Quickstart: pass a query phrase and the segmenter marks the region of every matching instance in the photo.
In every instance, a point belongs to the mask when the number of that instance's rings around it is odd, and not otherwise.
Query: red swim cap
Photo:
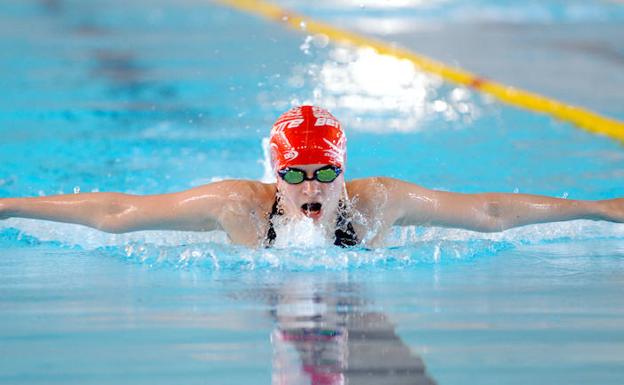
[[[326,164],[343,167],[346,151],[346,137],[338,120],[325,109],[312,106],[300,106],[291,109],[279,117],[272,128],[270,136],[270,144],[272,160],[275,169],[279,170],[294,165],[319,164]]]

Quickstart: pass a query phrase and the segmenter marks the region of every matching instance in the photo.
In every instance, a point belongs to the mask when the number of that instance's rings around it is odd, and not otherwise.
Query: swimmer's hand
[[[615,199],[606,200],[595,202],[599,205],[599,209],[602,214],[603,220],[611,221],[613,222],[624,223],[624,198],[617,198]]]

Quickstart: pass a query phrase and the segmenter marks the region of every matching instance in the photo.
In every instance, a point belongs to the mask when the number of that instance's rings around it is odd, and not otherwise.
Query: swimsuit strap
[[[283,211],[278,209],[279,197],[276,196],[271,212],[269,216],[269,228],[267,232],[267,235],[265,243],[266,247],[272,246],[276,238],[276,234],[273,223],[273,217],[277,215],[282,215]]]
[[[358,243],[358,239],[354,229],[350,220],[346,214],[346,204],[340,199],[338,210],[338,217],[336,223],[335,238],[334,245],[342,247],[354,246]],[[271,212],[269,215],[269,227],[268,229],[265,243],[266,247],[272,246],[276,238],[276,232],[273,223],[273,217],[277,215],[283,215],[283,210],[279,209],[279,197],[276,196]]]
[[[358,242],[357,236],[353,227],[350,219],[347,215],[347,211],[345,202],[340,199],[338,209],[338,217],[336,223],[335,238],[334,245],[342,247],[355,246]]]

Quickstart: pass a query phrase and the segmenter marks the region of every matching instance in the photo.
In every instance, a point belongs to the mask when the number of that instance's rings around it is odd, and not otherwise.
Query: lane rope
[[[370,47],[374,49],[380,54],[389,55],[399,59],[404,59],[408,60],[421,70],[439,76],[447,81],[468,87],[493,96],[504,103],[532,111],[549,115],[563,121],[571,123],[590,132],[608,136],[624,143],[624,122],[598,114],[585,108],[571,105],[534,93],[526,91],[475,75],[467,71],[447,65],[427,57],[376,39],[338,28],[325,23],[314,20],[283,8],[277,5],[260,0],[214,0],[218,3],[286,25],[298,31],[310,34],[323,34],[333,41],[347,44],[358,47]]]

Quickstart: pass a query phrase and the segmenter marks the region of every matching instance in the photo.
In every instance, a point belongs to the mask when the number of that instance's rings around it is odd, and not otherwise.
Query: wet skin
[[[284,220],[295,220],[308,217],[331,231],[336,220],[338,204],[341,199],[348,203],[353,225],[359,238],[366,246],[381,246],[385,235],[392,226],[424,225],[452,227],[484,232],[494,232],[528,224],[583,219],[624,222],[624,198],[596,201],[585,201],[555,198],[537,195],[498,193],[464,194],[432,190],[404,181],[383,177],[366,178],[345,182],[343,173],[332,183],[322,183],[314,180],[295,185],[288,184],[278,176],[276,184],[244,180],[231,180],[212,183],[177,193],[141,196],[118,193],[84,193],[31,198],[0,198],[0,219],[19,217],[80,224],[113,233],[119,233],[144,230],[225,231],[233,243],[254,247],[263,246],[268,229],[268,218],[279,191]],[[311,177],[315,170],[325,165],[297,165]]]

